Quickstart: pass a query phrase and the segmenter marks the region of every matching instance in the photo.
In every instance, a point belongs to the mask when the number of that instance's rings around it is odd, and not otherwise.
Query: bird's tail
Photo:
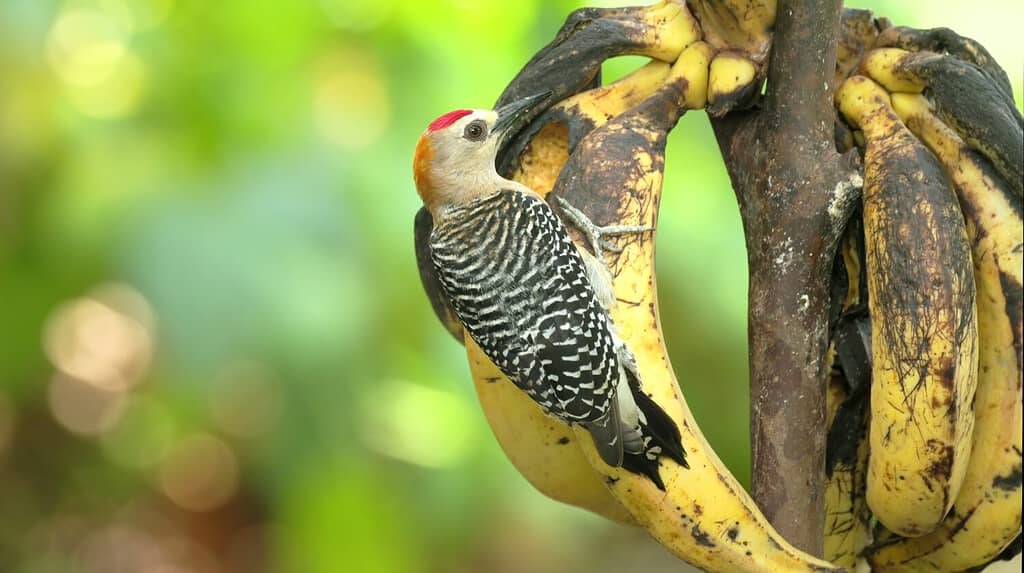
[[[625,452],[622,467],[631,472],[648,476],[662,491],[666,490],[659,474],[660,456],[667,456],[682,466],[689,468],[679,431],[673,420],[643,390],[634,372],[627,368],[625,373],[629,378],[629,387],[640,414],[640,426],[643,443],[642,451],[638,453]]]

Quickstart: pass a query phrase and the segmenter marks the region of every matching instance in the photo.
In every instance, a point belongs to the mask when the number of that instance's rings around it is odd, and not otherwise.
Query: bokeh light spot
[[[114,18],[105,12],[97,9],[82,7],[62,11],[58,16],[50,32],[48,40],[48,53],[51,65],[63,81],[74,86],[86,86],[99,84],[111,75],[125,54],[125,33]]]
[[[85,115],[101,119],[113,119],[129,115],[138,108],[143,99],[145,88],[145,69],[141,60],[129,51],[117,64],[112,74],[99,83],[78,87],[69,91],[69,98],[78,110]]]
[[[51,412],[58,423],[74,433],[90,436],[99,435],[111,429],[119,420],[124,408],[125,394],[105,390],[58,372],[53,376],[48,389],[48,400]]]
[[[191,511],[205,511],[217,508],[231,499],[237,491],[239,479],[239,467],[234,453],[226,443],[217,437],[207,434],[194,434],[175,444],[162,461],[159,471],[160,488],[167,497],[178,506]]]
[[[44,348],[53,365],[64,374],[107,391],[122,392],[135,386],[147,370],[153,353],[152,314],[148,304],[136,291],[124,285],[111,284],[96,289],[92,295],[73,300],[57,308],[47,322],[44,334]]]

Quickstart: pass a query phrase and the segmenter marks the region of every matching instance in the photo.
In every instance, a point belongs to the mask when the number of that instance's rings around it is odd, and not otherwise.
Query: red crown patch
[[[439,117],[429,124],[428,131],[431,132],[445,128],[452,124],[461,118],[472,113],[472,110],[464,109],[460,109],[449,112]]]

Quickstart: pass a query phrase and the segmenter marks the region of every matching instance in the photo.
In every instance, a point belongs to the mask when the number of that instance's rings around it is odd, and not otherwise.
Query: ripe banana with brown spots
[[[1012,103],[1013,99],[1012,87],[1007,75],[987,50],[979,43],[969,38],[960,35],[948,28],[937,28],[921,30],[900,26],[894,26],[881,31],[874,45],[878,47],[894,47],[913,52],[932,52],[938,54],[946,54],[964,62],[974,65],[989,77],[992,85],[1006,98]]]
[[[962,139],[985,156],[1003,177],[1010,189],[1018,195],[1024,195],[1024,121],[1012,98],[992,80],[993,71],[985,72],[978,66],[954,57],[927,52],[910,52],[897,48],[879,48],[868,53],[863,62],[863,71],[890,92],[919,93],[926,90],[926,94],[933,103],[937,115],[958,133]]]
[[[683,467],[666,458],[654,458],[652,473],[606,466],[594,449],[590,438],[547,416],[527,396],[508,382],[467,336],[467,351],[475,383],[487,417],[510,459],[527,478],[548,495],[619,520],[635,520],[678,556],[709,571],[838,571],[835,567],[793,549],[768,523],[702,437],[680,393],[668,361],[658,322],[653,265],[653,242],[647,235],[624,243],[622,252],[612,258],[613,288],[619,301],[612,312],[618,331],[637,359],[644,399],[654,400],[676,423],[690,468]],[[600,223],[625,224],[636,222],[653,226],[660,194],[666,136],[685,110],[705,107],[709,65],[714,53],[709,45],[699,42],[685,49],[669,72],[657,64],[648,65],[618,84],[573,96],[545,112],[523,133],[528,142],[508,146],[523,150],[508,166],[513,177],[530,183],[541,194],[551,187],[552,174],[559,173],[553,193],[570,201]],[[594,491],[594,483],[603,488],[603,496]],[[637,96],[646,99],[634,107]]]
[[[559,102],[547,111],[540,107],[533,115],[544,114],[506,144],[498,157],[498,171],[544,195],[550,190],[568,158],[570,146],[599,125],[643,100],[662,84],[670,65],[657,59],[674,62],[681,50],[701,36],[695,20],[679,2],[665,1],[654,5],[620,8],[583,8],[572,13],[553,40],[536,54],[511,81],[499,98],[496,108],[525,95],[549,90],[554,94],[548,101]],[[522,475],[541,492],[558,501],[584,508],[619,522],[633,523],[631,515],[614,499],[580,451],[575,434],[563,424],[543,414],[533,402],[507,380],[467,337],[438,282],[431,260],[428,239],[433,225],[429,212],[421,208],[415,223],[416,252],[422,282],[437,316],[449,332],[460,342],[468,342],[467,351],[475,386],[486,417],[503,450]],[[603,60],[622,54],[646,55],[656,59],[614,84],[577,93],[598,83]]]
[[[1021,198],[1010,191],[992,167],[934,114],[927,100],[922,95],[892,94],[893,107],[908,128],[932,150],[953,182],[966,220],[966,228],[972,251],[976,280],[980,365],[975,406],[976,415],[971,458],[964,481],[949,514],[932,532],[917,538],[896,538],[872,551],[869,558],[877,571],[962,571],[982,566],[996,558],[1021,532],[1022,373],[1024,369],[1021,346],[1024,254]]]
[[[758,94],[766,72],[764,64],[771,44],[771,31],[775,21],[776,0],[692,0],[686,3],[700,24],[704,40],[717,51],[710,68],[706,112],[713,117],[720,117],[734,109],[748,106]]]
[[[552,41],[536,53],[506,87],[496,103],[496,108],[536,93],[538,88],[552,91],[549,102],[557,102],[585,88],[599,75],[602,63],[609,58],[622,55],[641,55],[668,62],[675,61],[682,49],[702,36],[695,19],[681,2],[664,0],[653,5],[622,8],[583,8],[573,12]]]
[[[847,80],[836,93],[838,108],[849,122],[862,130],[866,143],[863,205],[872,346],[870,448],[866,495],[869,506],[879,521],[892,531],[906,537],[919,537],[936,528],[950,509],[962,485],[970,454],[974,415],[972,411],[978,366],[975,284],[970,247],[962,215],[952,186],[934,155],[909,132],[892,109],[889,95],[883,88],[861,75]]]

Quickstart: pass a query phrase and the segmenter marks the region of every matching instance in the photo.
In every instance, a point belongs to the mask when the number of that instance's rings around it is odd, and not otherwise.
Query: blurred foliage
[[[408,168],[412,147],[425,123],[451,107],[487,107],[523,62],[550,37],[577,1],[466,2],[198,0],[0,0],[0,528],[0,570],[25,573],[122,571],[191,572],[679,571],[676,562],[637,532],[548,501],[532,490],[503,457],[476,405],[462,353],[435,321],[418,282],[411,243],[412,215],[418,207]],[[662,319],[685,393],[714,446],[742,481],[748,480],[744,244],[735,204],[705,116],[692,113],[671,137],[658,256]],[[910,0],[875,3],[874,9],[900,23],[920,26],[951,25],[986,44],[1020,87],[1023,64],[1015,27],[1024,17],[1019,2],[987,1],[985,10],[948,0],[921,7]],[[641,63],[625,57],[604,66],[609,80]]]

